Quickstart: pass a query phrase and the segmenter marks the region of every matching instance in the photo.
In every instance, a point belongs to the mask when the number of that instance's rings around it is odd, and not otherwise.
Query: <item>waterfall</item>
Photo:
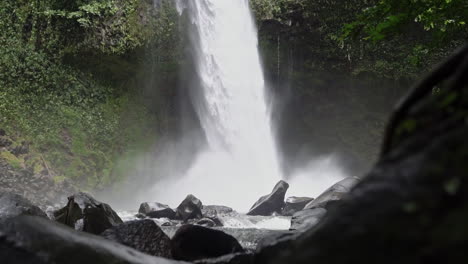
[[[269,193],[275,184],[281,177],[275,144],[272,134],[269,110],[267,104],[267,93],[258,48],[257,30],[250,9],[248,0],[177,0],[179,12],[186,12],[194,30],[191,30],[191,44],[195,50],[196,70],[200,82],[199,87],[189,87],[199,89],[193,101],[208,143],[206,149],[201,150],[193,165],[178,181],[173,194],[180,200],[186,194],[191,193],[198,197],[206,204],[223,204],[245,212],[260,196]]]

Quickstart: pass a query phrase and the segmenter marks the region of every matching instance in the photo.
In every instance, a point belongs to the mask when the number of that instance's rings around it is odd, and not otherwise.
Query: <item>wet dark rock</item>
[[[297,230],[304,231],[316,225],[325,215],[327,211],[326,209],[322,208],[316,208],[312,209],[306,209],[295,213],[292,217],[290,230]]]
[[[254,255],[251,253],[233,253],[235,254],[231,254],[215,258],[206,259],[200,260],[193,262],[196,264],[254,264]]]
[[[275,186],[272,191],[269,195],[263,196],[255,203],[247,214],[248,215],[252,215],[269,216],[275,213],[281,213],[284,206],[284,200],[286,192],[289,187],[289,184],[283,181],[279,181]]]
[[[171,258],[170,239],[153,220],[145,219],[147,220],[142,220],[130,221],[111,228],[104,231],[101,236],[105,238],[130,247],[147,254],[160,257]]]
[[[88,263],[111,264],[163,264],[178,263],[178,262],[151,256],[139,252],[133,249],[98,236],[87,233],[76,231],[64,225],[46,219],[41,217],[23,216],[8,219],[8,220],[0,225],[0,255],[1,263],[10,264],[52,264],[56,263],[79,264]]]
[[[214,258],[233,253],[239,253],[244,252],[244,250],[237,240],[233,237],[221,231],[196,225],[184,225],[178,229],[172,239],[171,248],[172,246],[172,255],[174,259],[179,260],[192,261],[210,258]]]
[[[33,204],[28,200],[20,195],[7,192],[0,191],[0,221],[13,217],[17,216],[24,215],[38,216],[47,218],[47,214],[38,207]]]
[[[213,227],[217,226],[215,222],[211,219],[209,218],[203,218],[199,220],[195,223],[198,225],[208,227]]]
[[[138,214],[135,214],[135,217],[139,219],[143,219],[146,218],[146,215],[140,213],[136,213]]]
[[[259,242],[256,248],[254,256],[254,264],[268,264],[272,262],[274,258],[283,252],[288,252],[294,247],[294,243],[299,237],[300,233],[296,232],[283,232],[285,231],[266,236],[261,240]],[[286,261],[283,263],[291,263]]]
[[[176,211],[176,218],[181,220],[186,221],[190,219],[202,218],[202,203],[199,199],[192,195],[188,195],[181,203],[177,208]]]
[[[468,128],[464,127],[445,130],[437,136],[427,135],[427,131],[401,144],[382,159],[374,169],[339,202],[328,210],[326,217],[317,225],[301,235],[297,240],[282,248],[278,247],[263,254],[264,258],[262,263],[278,264],[282,263],[301,264],[375,263],[375,261],[386,264],[401,263],[458,263],[460,259],[466,259],[465,249],[467,244],[466,222],[468,213],[468,179],[466,175],[466,160],[468,160]]]
[[[123,223],[123,222],[114,210],[107,204],[98,201],[88,194],[81,192],[72,196],[68,197],[68,202],[66,206],[54,212],[54,217],[56,221],[86,232],[96,234],[100,234],[105,230]]]
[[[292,196],[294,197],[288,197],[285,202],[285,205],[282,212],[282,215],[287,216],[291,216],[295,213],[304,209],[305,206],[313,200],[314,200],[314,198],[306,197],[296,197]]]
[[[146,202],[141,204],[139,209],[139,213],[147,216],[151,218],[165,218],[174,219],[176,216],[176,212],[167,205],[155,202],[151,203]]]
[[[340,181],[329,188],[319,196],[315,199],[307,204],[303,209],[309,209],[317,207],[318,204],[322,204],[322,206],[328,202],[342,199],[357,183],[359,183],[360,179],[356,177],[349,177]]]
[[[161,226],[165,227],[172,226],[176,226],[177,224],[177,223],[170,221],[166,221],[168,222],[164,222]]]
[[[293,242],[298,238],[299,234],[298,232],[290,231],[282,231],[272,234],[268,235],[263,238],[259,241],[255,250],[255,263],[269,263],[271,255],[276,255],[280,251],[289,249],[293,246]]]
[[[259,252],[264,248],[274,245],[279,241],[286,240],[297,237],[297,233],[292,231],[277,231],[277,232],[269,234],[260,239],[257,244],[255,251]]]

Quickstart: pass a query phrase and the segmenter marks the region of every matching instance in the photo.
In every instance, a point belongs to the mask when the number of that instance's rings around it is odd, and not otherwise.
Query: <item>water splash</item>
[[[241,211],[246,211],[260,196],[270,192],[272,188],[281,177],[277,155],[270,124],[270,116],[267,105],[267,97],[264,78],[258,50],[257,32],[247,0],[177,0],[177,6],[180,12],[186,12],[194,29],[190,37],[195,51],[196,67],[201,89],[193,101],[208,143],[207,149],[201,151],[193,165],[186,174],[175,182],[159,183],[158,196],[168,202],[179,201],[190,192],[198,197],[205,203],[221,204],[233,207]],[[171,183],[172,187],[166,185]]]

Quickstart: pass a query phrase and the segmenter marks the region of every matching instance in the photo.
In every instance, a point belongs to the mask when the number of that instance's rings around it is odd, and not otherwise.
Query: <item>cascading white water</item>
[[[181,201],[186,194],[191,193],[198,197],[206,204],[221,204],[230,206],[238,210],[245,211],[262,195],[269,193],[277,181],[282,179],[271,129],[264,78],[257,46],[258,45],[257,32],[247,0],[177,0],[178,10],[188,12],[188,16],[196,31],[192,33],[192,44],[196,53],[196,64],[201,90],[194,103],[208,142],[207,149],[201,151],[188,173],[176,181],[173,188],[162,183],[157,191],[160,198],[174,204]]]

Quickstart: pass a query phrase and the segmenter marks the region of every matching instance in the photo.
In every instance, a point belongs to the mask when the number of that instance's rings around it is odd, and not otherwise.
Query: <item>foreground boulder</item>
[[[214,258],[233,253],[245,252],[244,250],[237,240],[233,237],[221,231],[200,226],[194,225],[184,225],[177,230],[172,239],[171,245],[173,258],[177,260],[194,261],[209,258]]]
[[[79,264],[88,263],[111,264],[168,264],[177,262],[157,257],[153,257],[139,252],[133,249],[105,239],[91,234],[76,231],[64,225],[46,219],[41,217],[23,216],[11,218],[0,225],[0,259],[2,264],[49,264],[58,263]]]
[[[343,263],[344,259],[349,263],[373,263],[376,259],[381,263],[457,263],[461,259],[466,259],[465,250],[468,240],[466,225],[468,210],[468,182],[465,163],[468,158],[468,142],[466,138],[468,128],[453,131],[438,139],[432,138],[429,145],[423,141],[410,142],[395,151],[388,157],[382,160],[376,168],[342,200],[329,210],[326,217],[316,226],[307,232],[287,249],[276,255],[272,255],[265,263],[281,263],[304,264],[308,263],[325,264]]]
[[[176,218],[181,220],[186,221],[190,219],[202,218],[202,203],[199,199],[192,195],[188,195],[181,203],[177,208],[176,213]]]
[[[163,257],[167,258],[171,258],[170,245],[170,240],[169,238],[154,221],[147,219],[143,220],[139,220],[126,222],[120,225],[111,228],[103,232],[101,236],[105,238],[133,248],[139,251],[150,255]]]
[[[285,205],[282,211],[282,215],[287,216],[291,216],[295,213],[304,209],[305,206],[313,200],[314,200],[314,198],[306,197],[298,197],[292,196],[294,197],[288,197],[285,202]]]
[[[75,228],[75,229],[95,234],[99,234],[112,227],[124,223],[113,209],[109,205],[96,200],[88,194],[81,192],[72,196],[68,197],[68,202],[66,206],[54,212],[54,219],[59,222]]]
[[[306,209],[295,213],[292,217],[290,230],[295,230],[304,231],[312,227],[318,223],[325,215],[327,211],[326,209],[322,208],[314,208],[312,209]]]
[[[218,226],[216,222],[213,220],[209,218],[203,218],[199,220],[196,222],[196,226],[197,225],[208,227],[213,227]]]
[[[0,192],[0,221],[13,217],[21,215],[25,215],[38,216],[47,218],[47,214],[38,207],[34,205],[27,199],[19,195],[7,192]]]
[[[269,216],[275,213],[281,213],[284,206],[284,200],[286,192],[290,185],[284,181],[279,181],[275,186],[272,191],[269,195],[263,196],[255,203],[247,214],[248,215],[252,215]]]
[[[342,199],[333,207],[329,209],[326,216],[316,226],[304,233],[286,247],[270,250],[263,260],[255,263],[323,264],[360,263],[403,264],[426,263],[463,263],[467,261],[468,230],[466,226],[468,219],[468,136],[468,81],[468,45],[418,84],[401,102],[392,117],[387,128],[380,159],[374,168]],[[433,87],[441,87],[440,92],[434,93]]]
[[[254,259],[254,254],[250,253],[232,253],[234,254],[225,255],[220,257],[207,259],[198,260],[193,262],[195,264],[255,264]]]
[[[328,202],[342,199],[357,183],[359,183],[360,179],[356,177],[349,177],[340,181],[329,188],[319,196],[315,199],[305,205],[304,209],[310,209],[318,207],[325,207]]]
[[[141,214],[151,218],[163,218],[174,219],[176,216],[176,212],[167,205],[155,202],[151,203],[146,202],[141,204],[138,212]]]

